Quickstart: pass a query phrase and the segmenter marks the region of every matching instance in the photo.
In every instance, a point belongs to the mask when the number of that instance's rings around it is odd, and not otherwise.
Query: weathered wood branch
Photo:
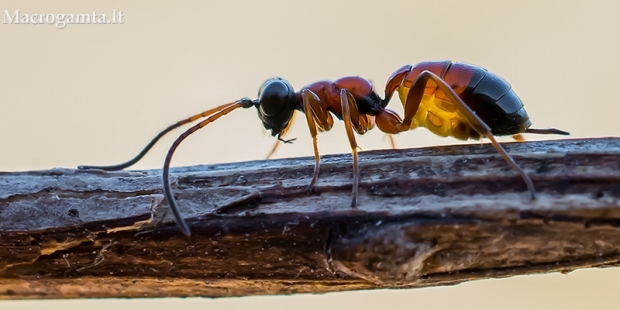
[[[446,285],[477,279],[549,272],[565,272],[578,268],[613,266],[620,265],[620,138],[590,139],[519,143],[509,143],[504,146],[535,181],[539,199],[530,201],[524,184],[488,144],[367,152],[361,153],[362,184],[359,209],[350,209],[351,164],[349,155],[325,156],[321,170],[321,177],[312,195],[304,192],[312,174],[313,158],[302,158],[180,168],[172,170],[176,195],[194,235],[189,238],[182,236],[168,214],[161,190],[159,170],[110,173],[64,169],[0,174],[0,299],[37,298],[195,296],[232,296]]]

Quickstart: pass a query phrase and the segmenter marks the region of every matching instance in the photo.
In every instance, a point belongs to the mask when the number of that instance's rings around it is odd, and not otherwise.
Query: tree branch
[[[468,145],[365,152],[360,154],[362,177],[359,208],[351,210],[351,155],[325,156],[314,194],[303,192],[312,177],[313,158],[301,158],[191,167],[173,169],[175,194],[194,235],[187,239],[177,229],[169,214],[161,190],[160,170],[109,172],[62,169],[0,174],[0,299],[41,298],[199,296],[235,296],[447,285],[477,279],[549,272],[566,272],[579,268],[614,266],[620,265],[620,138],[505,143],[506,149],[533,179],[539,199],[531,202],[524,183],[489,145]]]

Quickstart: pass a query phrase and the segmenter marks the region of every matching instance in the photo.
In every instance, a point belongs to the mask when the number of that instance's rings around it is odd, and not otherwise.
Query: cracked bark
[[[314,194],[303,192],[312,175],[312,157],[179,168],[173,170],[174,191],[194,236],[187,238],[181,235],[172,221],[161,191],[159,170],[110,173],[64,169],[0,174],[0,299],[110,297],[217,296],[306,293],[382,288],[408,288],[455,284],[470,280],[549,272],[566,272],[579,268],[618,266],[620,262],[620,137],[504,144],[507,150],[532,178],[537,188],[538,199],[531,202],[523,182],[488,145],[469,145],[366,152],[360,153],[362,177],[359,209],[350,209],[351,164],[349,155],[325,156]]]

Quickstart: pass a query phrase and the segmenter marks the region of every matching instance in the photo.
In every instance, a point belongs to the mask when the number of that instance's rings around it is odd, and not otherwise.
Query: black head
[[[258,94],[258,98],[255,102],[259,117],[267,130],[271,130],[271,136],[279,135],[288,125],[297,106],[296,96],[292,86],[286,81],[280,78],[271,78],[263,83]]]

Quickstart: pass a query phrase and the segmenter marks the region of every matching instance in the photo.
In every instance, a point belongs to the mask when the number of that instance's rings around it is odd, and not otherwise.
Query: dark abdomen
[[[452,74],[453,69],[457,72],[463,70],[469,71],[474,70],[476,71],[467,87],[460,92],[455,89],[463,100],[491,129],[493,134],[499,136],[521,133],[531,125],[529,118],[520,99],[512,89],[509,83],[500,77],[482,68],[465,64],[454,63],[446,74],[446,78]]]

